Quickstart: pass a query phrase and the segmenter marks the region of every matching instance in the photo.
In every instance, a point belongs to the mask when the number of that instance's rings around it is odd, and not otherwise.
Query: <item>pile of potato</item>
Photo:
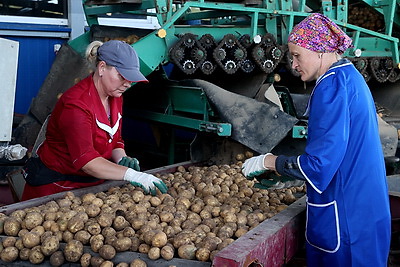
[[[374,31],[378,31],[378,32],[383,30],[385,25],[383,15],[378,13],[377,11],[372,8],[368,6],[359,6],[355,5],[357,6],[350,6],[349,8],[348,23],[353,24],[361,27],[367,29]]]
[[[113,259],[117,253],[127,251],[146,253],[151,260],[162,258],[169,261],[174,257],[203,261],[211,261],[216,253],[253,228],[265,219],[270,218],[296,200],[294,193],[304,191],[304,186],[278,190],[265,190],[253,188],[254,181],[247,180],[241,173],[241,161],[235,164],[204,167],[191,166],[186,169],[180,165],[175,173],[155,174],[169,186],[168,194],[160,194],[156,196],[145,195],[142,190],[128,184],[118,187],[111,187],[107,192],[90,193],[76,197],[73,192],[67,192],[64,198],[46,203],[41,206],[17,210],[8,216],[0,213],[0,234],[5,235],[0,246],[1,261],[12,262],[18,259],[29,261],[33,264],[38,264],[48,259],[52,266],[59,266],[65,262],[79,262],[83,266],[114,266]],[[119,263],[115,266],[146,266],[145,262],[137,259],[130,263]],[[84,252],[85,246],[95,253]]]

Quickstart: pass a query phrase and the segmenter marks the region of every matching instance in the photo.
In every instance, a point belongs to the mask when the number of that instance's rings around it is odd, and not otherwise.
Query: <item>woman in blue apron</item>
[[[299,72],[303,81],[317,81],[312,92],[306,113],[309,118],[307,145],[304,154],[292,157],[282,155],[276,156],[270,153],[253,157],[245,161],[242,172],[246,177],[252,178],[268,170],[277,172],[282,175],[306,181],[307,190],[306,235],[307,253],[307,266],[363,266],[386,267],[389,253],[391,230],[391,219],[383,153],[379,135],[376,110],[370,91],[363,77],[349,60],[340,57],[351,44],[351,39],[330,19],[320,14],[312,14],[295,26],[288,39],[289,50],[293,60],[292,67]]]

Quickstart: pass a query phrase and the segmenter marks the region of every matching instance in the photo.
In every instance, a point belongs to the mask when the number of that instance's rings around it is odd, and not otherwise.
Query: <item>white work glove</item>
[[[242,172],[246,178],[251,179],[262,174],[263,173],[268,170],[264,165],[264,160],[267,155],[273,155],[270,153],[266,153],[268,154],[264,154],[257,156],[255,156],[250,158],[245,161],[242,167]]]
[[[149,192],[153,195],[156,195],[156,186],[161,192],[162,193],[166,193],[168,189],[165,183],[160,179],[150,174],[145,173],[136,171],[134,169],[128,168],[123,178],[126,181],[128,181],[134,186],[142,188],[145,192],[147,195]]]

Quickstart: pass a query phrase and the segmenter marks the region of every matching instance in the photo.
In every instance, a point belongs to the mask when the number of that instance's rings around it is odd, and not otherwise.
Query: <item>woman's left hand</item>
[[[130,158],[132,157],[125,156],[118,162],[118,166],[119,165],[125,166],[131,168],[137,171],[140,171],[139,161],[135,158]]]

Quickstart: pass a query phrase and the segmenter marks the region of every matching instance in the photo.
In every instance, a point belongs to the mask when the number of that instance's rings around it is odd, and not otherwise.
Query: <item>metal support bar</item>
[[[220,136],[231,136],[232,126],[228,123],[221,123],[204,121],[175,115],[163,114],[155,112],[148,111],[142,110],[135,110],[135,114],[128,114],[128,116],[138,118],[169,124],[196,130],[200,131],[216,133]]]

